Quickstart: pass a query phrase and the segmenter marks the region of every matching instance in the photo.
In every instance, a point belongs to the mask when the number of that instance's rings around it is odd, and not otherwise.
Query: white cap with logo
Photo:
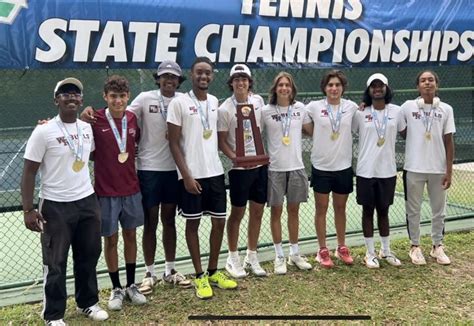
[[[54,99],[57,95],[58,90],[59,90],[62,86],[70,84],[76,86],[80,91],[82,95],[83,90],[83,86],[81,82],[77,79],[72,77],[68,77],[58,82],[55,87],[53,95]]]
[[[248,66],[244,64],[236,64],[231,68],[230,73],[230,77],[231,77],[236,74],[244,74],[248,76],[249,77],[251,77],[251,72]]]
[[[367,87],[369,87],[372,82],[376,80],[380,80],[384,85],[388,86],[388,81],[387,77],[380,73],[375,73],[368,78],[367,83]]]

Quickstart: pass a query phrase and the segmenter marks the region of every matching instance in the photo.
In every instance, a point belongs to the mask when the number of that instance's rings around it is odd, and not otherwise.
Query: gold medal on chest
[[[384,145],[385,141],[385,139],[383,138],[379,138],[377,142],[377,146],[381,147],[382,146]]]
[[[282,138],[282,142],[283,144],[288,146],[290,143],[290,137],[288,136],[283,136]]]
[[[122,152],[124,153],[119,153],[118,156],[118,160],[120,163],[124,163],[128,160],[128,156],[129,156],[128,152]]]
[[[205,129],[203,132],[203,138],[207,140],[207,139],[211,138],[212,134],[212,130],[210,129]]]
[[[76,159],[73,164],[72,166],[72,170],[77,173],[78,172],[84,167],[85,163],[84,161]]]
[[[431,140],[431,132],[425,132],[425,137],[428,141]]]
[[[339,132],[332,132],[331,136],[331,140],[335,141],[336,140],[337,140],[339,136]]]

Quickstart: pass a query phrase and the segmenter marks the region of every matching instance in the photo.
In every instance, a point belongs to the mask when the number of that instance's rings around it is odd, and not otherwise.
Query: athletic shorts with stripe
[[[181,215],[187,219],[199,219],[203,215],[211,215],[211,217],[220,218],[226,218],[226,206],[227,202],[226,198],[225,181],[224,174],[217,176],[208,178],[196,179],[196,180],[201,186],[202,190],[200,194],[192,194],[186,191],[183,180],[179,180],[179,200],[178,204]]]

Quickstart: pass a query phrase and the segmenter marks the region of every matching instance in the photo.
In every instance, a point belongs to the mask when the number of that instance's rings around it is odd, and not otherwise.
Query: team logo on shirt
[[[319,116],[323,117],[327,117],[328,115],[328,113],[327,109],[323,109],[322,111],[321,109],[321,115]]]
[[[149,105],[149,113],[157,113],[159,112],[159,108],[158,105]]]
[[[371,114],[366,114],[364,118],[365,122],[372,122],[373,118]]]
[[[191,116],[192,115],[198,114],[198,110],[195,106],[191,106],[188,108]]]
[[[64,146],[68,146],[68,144],[66,138],[63,136],[59,137],[56,138],[56,139],[59,144],[63,144]],[[78,138],[78,136],[77,134],[73,134],[69,136],[71,136],[74,142],[77,142]],[[87,141],[91,140],[90,139],[90,135],[88,134],[83,134],[83,139]]]
[[[280,114],[282,115],[278,114],[271,115],[271,118],[276,121],[280,122],[283,117],[287,117],[287,113],[282,113]],[[301,112],[293,112],[292,115],[291,120],[299,120],[301,116]]]
[[[412,112],[412,117],[415,119],[421,119],[421,115],[420,112]],[[434,114],[434,118],[438,119],[442,119],[442,113],[436,112],[435,110]],[[425,116],[429,117],[429,112],[424,112]]]
[[[134,128],[129,128],[128,131],[129,135],[131,135],[134,139],[136,136],[136,129]]]

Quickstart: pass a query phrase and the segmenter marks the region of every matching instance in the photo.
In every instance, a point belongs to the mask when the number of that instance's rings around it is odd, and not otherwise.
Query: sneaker
[[[132,285],[126,288],[125,291],[126,297],[135,305],[141,305],[145,304],[147,300],[146,300],[145,296],[141,293],[136,284],[132,284]]]
[[[77,307],[76,310],[80,313],[87,316],[90,319],[94,321],[103,321],[109,318],[109,316],[107,312],[103,309],[96,303],[96,304],[91,306],[87,308],[81,308]]]
[[[451,263],[450,259],[445,253],[443,247],[443,245],[439,245],[437,246],[433,246],[432,251],[431,249],[430,255],[431,257],[436,259],[437,263],[443,265],[448,265]]]
[[[254,275],[259,277],[263,277],[267,276],[267,273],[261,266],[256,255],[252,256],[246,255],[245,259],[244,260],[244,265],[246,269],[250,269],[250,270]]]
[[[48,326],[63,326],[67,325],[64,321],[63,319],[59,319],[57,320],[49,320],[45,321],[45,324]]]
[[[413,264],[418,265],[425,265],[426,263],[426,261],[423,255],[421,248],[417,246],[412,246],[409,252],[409,255],[411,259]]]
[[[110,310],[117,311],[122,309],[122,305],[125,295],[125,293],[123,289],[119,288],[116,288],[111,291],[108,303],[108,309]]]
[[[163,282],[174,286],[178,286],[184,288],[188,288],[192,287],[192,282],[189,280],[182,274],[173,269],[172,268],[171,273],[172,274],[166,275],[163,272],[162,278]]]
[[[338,247],[335,253],[335,256],[341,260],[344,264],[348,265],[352,265],[353,263],[353,259],[350,254],[350,252],[347,246],[343,245],[342,246],[338,246]]]
[[[229,278],[223,273],[219,271],[217,271],[212,275],[208,276],[209,282],[209,283],[217,286],[222,289],[234,289],[238,286],[237,282]]]
[[[288,265],[292,266],[296,265],[300,270],[308,270],[312,268],[311,264],[309,262],[308,264],[308,259],[304,256],[298,255],[300,254],[296,254],[294,255],[290,255],[288,258]]]
[[[334,267],[334,264],[330,256],[330,252],[329,252],[328,248],[324,247],[325,248],[320,248],[317,254],[316,259],[317,262],[320,263],[321,267],[327,268],[331,268]]]
[[[376,269],[380,267],[378,259],[376,255],[375,254],[367,253],[366,254],[364,258],[365,265],[370,269]]]
[[[196,292],[196,296],[201,299],[207,299],[212,297],[213,295],[213,291],[209,283],[208,275],[206,272],[202,277],[194,279],[194,284]]]
[[[158,278],[154,275],[152,276],[148,271],[145,276],[140,285],[139,289],[142,294],[147,295],[151,294],[153,291],[154,286],[158,283]]]
[[[240,258],[239,257],[233,258],[230,256],[228,256],[225,268],[230,275],[235,278],[243,278],[247,276],[247,274],[242,266],[240,262]]]
[[[379,258],[384,260],[389,264],[393,266],[401,266],[401,262],[391,251],[387,254],[384,254],[383,250],[380,250],[379,253]]]
[[[285,257],[279,256],[275,258],[274,263],[274,274],[281,275],[283,275],[287,273],[287,269],[285,259]]]

